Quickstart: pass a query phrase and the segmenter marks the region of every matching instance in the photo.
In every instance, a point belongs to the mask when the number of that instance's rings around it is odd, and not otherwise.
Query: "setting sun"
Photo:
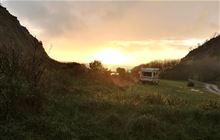
[[[128,62],[128,57],[122,52],[119,50],[112,48],[106,48],[102,50],[101,50],[95,54],[94,59],[94,60],[98,60],[102,62],[104,64],[121,64],[126,62],[127,60]]]

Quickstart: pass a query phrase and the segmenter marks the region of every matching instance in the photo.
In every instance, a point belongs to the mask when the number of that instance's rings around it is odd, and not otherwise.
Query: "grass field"
[[[193,89],[186,86],[186,82],[179,82],[175,81],[161,80],[158,86],[154,85],[135,83],[129,86],[119,87],[110,82],[99,80],[88,80],[88,77],[71,78],[61,74],[57,79],[53,79],[54,83],[49,82],[44,109],[44,113],[34,116],[26,115],[22,120],[14,122],[8,122],[3,125],[5,129],[1,132],[1,139],[43,140],[92,140],[168,140],[175,140],[179,139],[188,140],[214,140],[220,139],[220,97],[206,92],[201,85],[194,87]],[[61,78],[63,76],[66,78]]]

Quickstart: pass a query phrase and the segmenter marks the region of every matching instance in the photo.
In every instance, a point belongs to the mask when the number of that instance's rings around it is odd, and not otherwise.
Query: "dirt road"
[[[218,88],[219,87],[213,84],[205,84],[205,88],[210,92],[220,95],[220,89]]]

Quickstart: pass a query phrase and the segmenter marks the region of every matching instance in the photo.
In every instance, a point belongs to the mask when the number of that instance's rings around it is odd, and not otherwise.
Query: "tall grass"
[[[43,107],[44,112],[40,113],[29,113],[25,115],[25,119],[15,119],[6,123],[0,122],[0,139],[18,139],[27,140],[31,139],[38,140],[70,140],[74,139],[79,140],[153,140],[166,140],[187,139],[191,140],[198,139],[207,139],[218,140],[220,137],[219,133],[220,127],[220,113],[219,108],[220,98],[214,95],[210,95],[206,93],[194,92],[183,82],[167,81],[162,81],[158,86],[135,84],[124,87],[119,87],[110,81],[109,77],[96,77],[87,73],[76,75],[72,74],[71,69],[46,69],[43,74],[44,84],[43,90],[46,100],[37,97],[32,100],[28,99],[31,103],[39,101],[46,105],[37,108]],[[36,94],[32,91],[22,87],[22,92],[26,100],[27,91]],[[26,106],[32,110],[34,105],[28,103]],[[24,102],[18,104],[23,107]],[[204,92],[202,88],[198,89]],[[42,86],[38,86],[42,90]],[[27,112],[26,108],[23,112]],[[40,91],[36,90],[37,94]],[[27,84],[22,84],[26,86]]]
[[[18,50],[18,48],[11,46],[2,46],[0,50],[0,103],[1,119],[8,120],[16,117],[21,118],[21,113],[34,112],[38,113],[42,110],[41,105],[42,97],[41,90],[39,86],[40,79],[43,73],[44,69],[43,62],[39,56],[37,56],[37,48],[35,48],[34,53],[29,56],[23,55],[22,52]]]

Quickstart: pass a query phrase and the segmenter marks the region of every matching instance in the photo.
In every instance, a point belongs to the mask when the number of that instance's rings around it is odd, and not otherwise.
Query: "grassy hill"
[[[191,51],[183,58],[181,60],[179,64],[174,66],[172,69],[170,69],[164,73],[162,74],[167,78],[172,79],[185,80],[189,78],[198,80],[203,81],[219,81],[220,79],[220,35],[208,40],[203,44],[197,48]]]
[[[181,82],[162,80],[158,86],[150,85],[145,85],[129,81],[129,84],[116,84],[106,69],[99,67],[96,69],[88,69],[83,65],[76,63],[60,63],[50,59],[45,53],[38,41],[31,36],[18,22],[15,18],[8,13],[5,8],[0,7],[0,45],[0,49],[11,43],[15,45],[11,48],[0,52],[0,139],[5,140],[105,140],[174,140],[178,139],[189,140],[203,140],[220,140],[220,97],[216,95],[208,93],[203,87],[203,85],[197,85],[193,88],[187,87],[185,82]],[[46,64],[36,63],[35,55],[27,55],[33,53],[38,43],[39,54],[46,60]],[[24,59],[19,57],[21,53],[25,53]],[[12,28],[10,32],[6,33],[8,28]],[[31,46],[33,39],[36,44]],[[29,61],[28,57],[33,58]],[[2,37],[5,32],[6,36]],[[18,52],[16,49],[22,50]],[[5,48],[10,48],[10,45]],[[123,79],[121,82],[127,80]],[[15,38],[19,35],[19,38]]]
[[[39,114],[33,115],[27,112],[23,115],[21,119],[10,120],[1,123],[0,132],[1,134],[0,139],[36,139],[47,140],[51,139],[60,140],[76,139],[83,140],[103,140],[107,139],[111,140],[119,140],[123,139],[128,140],[159,139],[163,140],[190,139],[209,139],[216,140],[220,138],[219,132],[220,128],[220,97],[216,95],[208,93],[200,84],[193,89],[187,87],[185,82],[181,82],[162,80],[158,86],[150,85],[144,85],[136,83],[125,87],[119,87],[110,82],[106,81],[108,79],[94,79],[89,80],[91,77],[87,75],[81,76],[70,76],[69,73],[63,73],[63,71],[57,71],[53,73],[53,77],[46,78],[48,83],[46,89],[44,89],[45,99],[43,106],[43,112]]]

